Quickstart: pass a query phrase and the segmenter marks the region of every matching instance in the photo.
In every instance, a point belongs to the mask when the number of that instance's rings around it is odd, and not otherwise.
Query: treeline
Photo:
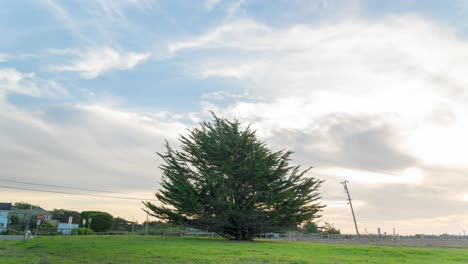
[[[68,223],[70,216],[73,224],[78,224],[80,228],[88,227],[94,232],[107,232],[111,231],[128,232],[145,232],[146,230],[151,233],[174,232],[184,231],[188,229],[187,227],[159,221],[148,221],[148,223],[128,220],[121,217],[115,217],[106,212],[98,211],[77,211],[65,209],[55,209],[46,211],[52,214],[51,221],[43,220],[37,230],[42,233],[52,233],[57,232],[57,223]],[[320,225],[315,222],[310,221],[301,226],[291,229],[277,230],[277,232],[297,231],[304,233],[317,233],[340,234],[340,230],[335,228],[332,224],[325,222]],[[16,215],[9,215],[9,231],[20,232],[26,230],[27,220],[27,214],[20,218]],[[42,209],[39,205],[35,205],[24,202],[18,202],[13,204],[12,208],[21,210],[38,209]],[[30,230],[36,230],[36,220],[37,214],[31,214],[29,225]],[[87,220],[83,226],[83,219]],[[88,222],[91,217],[91,223]]]
[[[98,211],[81,211],[83,212],[65,209],[55,209],[46,211],[52,214],[52,218],[48,220],[43,220],[38,228],[38,231],[43,233],[47,231],[52,232],[56,232],[58,223],[68,223],[70,217],[72,217],[72,224],[78,224],[80,228],[84,227],[89,228],[95,232],[119,231],[136,232],[142,232],[148,225],[148,230],[152,232],[177,231],[181,230],[182,227],[175,225],[158,221],[149,221],[147,226],[145,222],[141,223],[127,220],[121,217],[115,217],[106,212]],[[22,232],[26,230],[29,215],[19,216],[15,214],[9,214],[9,233]],[[23,210],[36,209],[44,209],[39,206],[24,202],[17,202],[12,205],[13,209]],[[29,230],[35,230],[37,222],[36,221],[37,213],[32,213],[30,217],[29,226]],[[86,220],[84,223],[82,219]]]

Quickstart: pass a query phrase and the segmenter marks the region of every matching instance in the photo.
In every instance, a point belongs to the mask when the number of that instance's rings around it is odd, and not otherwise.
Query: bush
[[[52,236],[56,236],[63,235],[63,233],[62,232],[55,231],[47,233],[47,235]]]
[[[93,231],[98,232],[104,232],[108,231],[112,228],[114,220],[113,216],[108,213],[104,212],[96,211],[82,211],[81,214],[82,219],[86,219],[89,225],[89,218],[92,218],[92,223],[91,221],[90,227]]]
[[[0,235],[15,235],[17,234],[16,230],[12,229],[8,229],[6,230],[2,231],[4,232],[0,231]]]
[[[94,231],[88,228],[76,228],[72,230],[71,234],[74,235],[93,235]]]

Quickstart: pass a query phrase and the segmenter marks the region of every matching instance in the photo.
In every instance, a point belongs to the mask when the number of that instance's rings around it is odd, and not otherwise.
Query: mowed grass
[[[0,241],[0,263],[4,264],[9,263],[336,263],[419,263],[423,264],[436,263],[468,263],[468,250],[460,249],[408,248],[399,247],[331,245],[302,242],[286,242],[270,241],[240,242],[217,239],[189,238],[150,237],[138,236],[100,236],[72,237],[41,237],[27,241]]]

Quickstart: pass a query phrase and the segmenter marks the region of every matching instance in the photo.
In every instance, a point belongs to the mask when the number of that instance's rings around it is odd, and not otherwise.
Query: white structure
[[[8,214],[11,210],[11,203],[0,203],[0,233],[4,232],[3,231],[7,230],[8,222]]]
[[[79,224],[70,224],[70,227],[68,223],[59,223],[57,229],[58,232],[60,232],[65,235],[70,235],[72,230],[76,228],[79,228]]]

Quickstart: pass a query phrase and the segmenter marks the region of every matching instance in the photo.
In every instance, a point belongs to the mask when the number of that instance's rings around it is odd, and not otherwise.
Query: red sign
[[[37,220],[40,221],[44,220],[44,215],[42,214],[38,214],[37,216]]]

